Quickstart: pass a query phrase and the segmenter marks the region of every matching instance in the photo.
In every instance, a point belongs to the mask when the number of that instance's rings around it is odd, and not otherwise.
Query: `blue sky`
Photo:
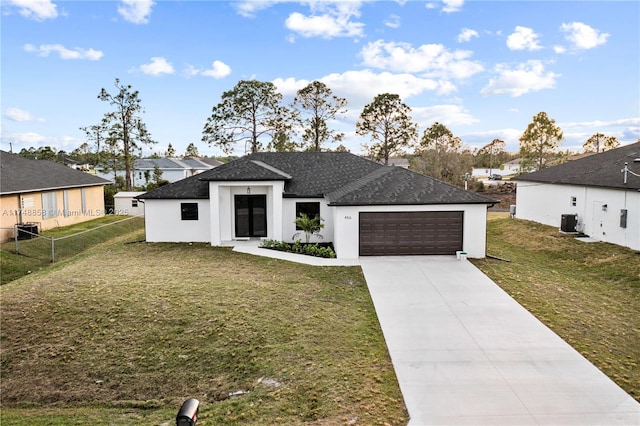
[[[585,140],[597,132],[617,137],[624,145],[640,138],[640,2],[634,1],[410,1],[152,1],[148,0],[96,1],[1,0],[1,149],[48,146],[71,151],[86,140],[79,127],[97,124],[110,106],[96,98],[102,87],[115,93],[114,81],[116,77],[140,92],[147,128],[158,143],[143,153],[164,153],[170,142],[180,155],[189,143],[194,142],[202,155],[221,155],[221,150],[201,142],[203,125],[224,91],[232,89],[240,80],[253,79],[273,82],[289,104],[296,91],[315,79],[324,82],[333,92],[348,100],[348,113],[330,126],[346,133],[344,144],[355,154],[368,139],[355,135],[355,123],[364,106],[380,93],[397,93],[410,108],[421,133],[436,121],[446,124],[467,146],[481,148],[496,137],[507,141],[507,150],[517,152],[519,138],[534,115],[543,110],[565,131],[561,149],[580,150]],[[238,146],[235,153],[244,154],[244,146]]]

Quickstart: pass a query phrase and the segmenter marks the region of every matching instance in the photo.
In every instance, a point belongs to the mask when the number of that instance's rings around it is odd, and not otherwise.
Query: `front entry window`
[[[266,195],[235,195],[235,233],[236,237],[267,237],[267,232],[266,199]]]

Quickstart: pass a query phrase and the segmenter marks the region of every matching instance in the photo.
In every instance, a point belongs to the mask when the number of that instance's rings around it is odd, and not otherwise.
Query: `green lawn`
[[[2,424],[173,424],[179,405],[190,396],[202,401],[198,425],[333,424],[404,424],[408,419],[404,404],[361,270],[356,267],[314,267],[242,254],[204,244],[154,244],[121,242],[100,246],[75,259],[2,286],[1,368]],[[229,395],[240,390],[245,394],[232,399]],[[129,242],[139,240],[140,234],[132,234]]]
[[[616,382],[620,386],[640,402],[640,253],[608,243],[586,243],[560,233],[554,228],[526,221],[512,219],[502,216],[488,222],[488,242],[487,253],[511,261],[507,262],[492,259],[476,260],[475,264],[515,299]]]
[[[2,293],[0,347],[2,409],[0,420],[3,425],[124,425],[175,424],[175,415],[183,400],[194,396],[202,402],[199,425],[332,424],[406,424],[407,415],[362,273],[358,267],[313,267],[241,254],[203,244],[142,244],[143,231],[135,231],[0,287]],[[636,399],[640,400],[640,255],[633,251],[605,243],[583,243],[548,226],[492,215],[488,225],[488,253],[511,262],[489,259],[472,261],[530,311],[594,363]],[[229,395],[240,390],[243,394],[232,399]]]
[[[52,239],[55,239],[53,246],[53,259],[57,262],[75,256],[93,246],[131,232],[144,229],[144,219],[122,216],[108,215],[103,217],[69,226],[57,228],[42,232],[40,237],[26,240],[19,240],[16,252],[16,242],[12,240],[0,244],[0,263],[1,269],[0,284],[4,284],[26,275],[48,268],[52,262]],[[144,235],[141,235],[140,239],[144,239]]]

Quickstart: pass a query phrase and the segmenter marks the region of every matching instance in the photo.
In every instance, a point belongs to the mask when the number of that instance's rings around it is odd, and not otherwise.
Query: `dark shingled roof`
[[[534,172],[518,176],[516,180],[560,184],[566,184],[619,189],[640,189],[640,177],[628,174],[627,184],[624,183],[624,175],[622,170],[626,161],[630,171],[640,175],[640,162],[633,163],[635,159],[640,159],[640,142],[638,142],[600,153],[561,164]]]
[[[357,181],[327,195],[329,205],[399,205],[444,204],[481,204],[496,203],[497,201],[473,192],[465,190],[421,174],[400,167],[385,166],[379,169]]]
[[[22,193],[70,188],[104,185],[111,184],[108,180],[68,167],[62,164],[44,160],[35,160],[27,159],[5,151],[0,151],[0,194]]]
[[[402,168],[382,165],[349,153],[327,152],[297,152],[293,153],[258,153],[249,155],[187,179],[156,189],[138,197],[143,199],[208,198],[208,181],[266,181],[277,180],[286,182],[283,196],[304,198],[325,197],[331,205],[432,204],[475,203],[490,204],[496,201],[472,192],[465,191],[432,178]]]

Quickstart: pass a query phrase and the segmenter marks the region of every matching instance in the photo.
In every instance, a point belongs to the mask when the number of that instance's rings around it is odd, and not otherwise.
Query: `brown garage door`
[[[414,255],[453,254],[457,251],[462,250],[463,238],[463,211],[447,211],[445,212],[361,212],[359,216],[359,255],[364,256],[395,255]]]

